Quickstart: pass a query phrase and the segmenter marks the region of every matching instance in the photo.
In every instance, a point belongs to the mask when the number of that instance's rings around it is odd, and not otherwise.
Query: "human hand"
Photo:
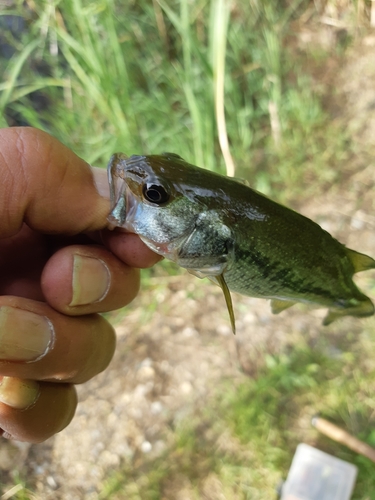
[[[39,130],[30,128],[0,129],[0,288],[0,436],[39,443],[63,429],[73,417],[77,402],[74,384],[85,382],[106,368],[114,352],[115,338],[113,328],[99,313],[119,308],[129,303],[137,294],[139,287],[139,268],[151,266],[159,259],[135,235],[109,231],[106,218],[109,212],[108,188],[105,171],[92,168],[54,138]]]

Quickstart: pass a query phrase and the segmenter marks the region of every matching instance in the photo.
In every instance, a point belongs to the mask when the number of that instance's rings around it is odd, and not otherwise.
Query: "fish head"
[[[111,212],[108,219],[115,226],[121,227],[130,232],[136,233],[147,246],[157,253],[185,268],[198,277],[208,277],[222,288],[230,316],[233,332],[235,332],[235,323],[231,297],[223,275],[234,256],[234,248],[232,232],[223,219],[223,202],[228,201],[225,191],[221,188],[222,178],[212,173],[189,164],[179,156],[171,153],[165,153],[161,155],[139,156],[128,157],[119,153],[112,156],[108,166],[108,176],[111,198]]]
[[[170,153],[162,155],[140,156],[133,155],[129,158],[123,154],[119,153],[112,156],[108,166],[108,172],[111,195],[111,212],[109,216],[109,221],[116,226],[137,234],[155,252],[175,261],[174,255],[193,231],[196,219],[206,208],[202,200],[197,199],[196,192],[190,188],[184,160],[178,156]]]

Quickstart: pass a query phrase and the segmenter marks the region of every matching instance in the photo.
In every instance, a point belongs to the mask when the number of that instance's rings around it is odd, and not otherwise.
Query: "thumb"
[[[107,226],[106,218],[109,212],[109,201],[99,195],[95,186],[94,178],[90,166],[57,140],[41,130],[25,127],[0,129],[0,190],[0,237],[8,237],[17,233],[25,221],[32,229],[47,233],[77,234],[81,232],[97,230]]]

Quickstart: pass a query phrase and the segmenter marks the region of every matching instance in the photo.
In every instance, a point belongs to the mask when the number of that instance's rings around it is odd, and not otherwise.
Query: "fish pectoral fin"
[[[292,306],[297,303],[294,301],[285,300],[277,299],[272,299],[271,302],[271,310],[273,314],[278,314],[284,310]]]
[[[370,269],[375,268],[375,260],[367,255],[363,254],[349,248],[345,248],[347,255],[352,263],[354,267],[354,273],[355,273]]]
[[[225,281],[223,274],[221,274],[214,277],[209,278],[218,284],[222,290],[224,295],[229,315],[232,329],[234,335],[236,333],[235,320],[231,295],[228,287]]]

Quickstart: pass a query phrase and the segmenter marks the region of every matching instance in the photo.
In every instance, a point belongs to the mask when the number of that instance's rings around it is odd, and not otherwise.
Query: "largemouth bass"
[[[310,219],[277,203],[238,181],[189,164],[177,155],[170,153],[158,155],[128,157],[120,152],[111,157],[108,167],[112,209],[109,219],[111,223],[139,235],[143,242],[155,252],[176,263],[198,277],[206,277],[222,287],[234,332],[235,326],[230,290],[249,296],[271,299],[272,313],[278,313],[298,302],[328,307],[329,311],[324,320],[324,326],[343,316],[367,317],[374,314],[374,306],[370,299],[359,290],[352,279],[354,273],[375,267],[375,259],[347,248]]]

